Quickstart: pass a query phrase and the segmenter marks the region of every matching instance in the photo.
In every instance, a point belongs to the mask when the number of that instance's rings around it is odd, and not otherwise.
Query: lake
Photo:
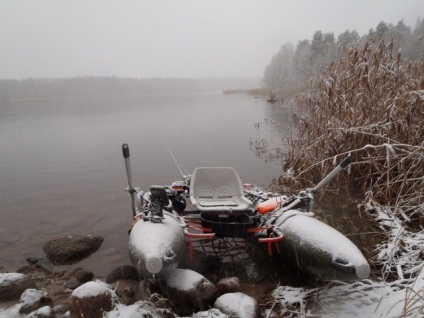
[[[129,263],[127,248],[128,240],[128,230],[132,220],[131,204],[125,190],[127,183],[121,145],[128,142],[130,148],[134,185],[146,190],[153,184],[169,184],[182,178],[166,146],[168,144],[179,164],[189,172],[200,166],[230,166],[236,168],[243,182],[257,184],[266,188],[273,179],[281,174],[281,159],[251,149],[250,138],[267,140],[269,150],[282,144],[281,134],[288,128],[289,114],[288,109],[269,104],[263,99],[241,94],[223,94],[217,90],[188,94],[155,94],[127,97],[92,98],[88,99],[72,98],[61,100],[21,101],[3,105],[0,114],[0,218],[1,250],[0,267],[10,270],[24,264],[27,257],[44,257],[43,246],[53,236],[63,234],[100,235],[106,238],[101,248],[92,256],[77,264],[101,277],[117,266]]]

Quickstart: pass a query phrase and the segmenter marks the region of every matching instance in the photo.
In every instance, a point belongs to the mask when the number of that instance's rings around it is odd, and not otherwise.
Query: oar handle
[[[325,177],[320,181],[318,185],[317,185],[312,189],[309,191],[315,194],[321,189],[329,183],[338,173],[349,165],[352,161],[352,157],[350,155],[347,157],[335,168]]]
[[[134,188],[132,182],[132,174],[131,170],[129,146],[126,143],[122,145],[122,151],[125,162],[126,173],[128,182],[128,188],[127,190],[130,196],[131,203],[133,215],[134,217],[137,213],[136,212],[136,206],[134,192]]]
[[[126,144],[126,143],[122,145],[123,158],[124,157],[126,159],[130,157],[129,147],[128,144]]]

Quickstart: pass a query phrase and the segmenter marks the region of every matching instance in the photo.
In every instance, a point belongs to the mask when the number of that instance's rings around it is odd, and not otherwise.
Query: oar
[[[349,155],[335,168],[317,184],[314,188],[310,189],[306,189],[306,191],[301,191],[291,203],[285,206],[274,212],[272,216],[266,222],[266,224],[271,224],[280,216],[286,211],[296,208],[297,205],[302,202],[302,198],[306,198],[310,205],[313,205],[314,195],[318,192],[330,182],[338,173],[349,165],[352,161],[352,157]]]
[[[128,187],[126,190],[129,194],[130,196],[131,204],[133,215],[134,216],[136,215],[135,196],[134,197],[135,192],[134,188],[132,184],[132,176],[130,160],[130,156],[129,147],[126,143],[122,145],[122,150],[125,163],[126,172],[128,183]]]
[[[314,194],[318,192],[330,182],[338,173],[349,165],[352,161],[352,157],[350,155],[347,157],[335,168],[325,177],[312,189],[308,190]]]

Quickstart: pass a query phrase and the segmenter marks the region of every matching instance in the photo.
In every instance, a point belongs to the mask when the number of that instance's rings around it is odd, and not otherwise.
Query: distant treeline
[[[8,79],[0,80],[0,102],[15,101],[29,99],[33,100],[73,98],[93,98],[117,96],[133,96],[149,94],[163,94],[186,93],[199,91],[199,85],[195,80],[187,79],[141,79],[106,77],[75,77],[73,78],[51,79],[32,79],[14,80]]]
[[[264,71],[264,84],[267,88],[271,89],[292,88],[301,85],[310,73],[317,70],[322,66],[338,59],[349,49],[353,47],[362,47],[369,39],[373,39],[375,46],[377,46],[383,41],[387,44],[391,42],[394,47],[393,52],[401,52],[402,58],[412,60],[418,59],[424,57],[424,20],[418,19],[415,27],[413,30],[402,21],[399,21],[397,25],[388,24],[384,22],[380,22],[375,29],[370,29],[368,34],[361,36],[355,31],[346,31],[338,36],[337,41],[333,33],[324,33],[321,31],[316,31],[311,40],[306,39],[298,42],[295,48],[291,43],[287,43],[282,46],[278,53],[274,55]]]
[[[78,98],[93,98],[126,97],[157,94],[163,95],[176,94],[187,94],[203,92],[214,92],[221,91],[225,89],[245,89],[257,87],[260,84],[261,78],[239,78],[235,77],[217,78],[198,78],[194,79],[174,78],[156,78],[144,79],[128,78],[106,77],[74,77],[72,78],[42,79],[37,79],[31,78],[19,80],[7,79],[0,79],[0,105],[10,102],[15,102],[25,100],[44,100]]]

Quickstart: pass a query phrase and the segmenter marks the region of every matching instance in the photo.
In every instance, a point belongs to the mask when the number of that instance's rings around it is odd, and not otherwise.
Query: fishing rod
[[[189,177],[190,179],[190,177],[186,170],[185,172],[187,173],[184,173],[182,166],[179,164],[176,158],[172,152],[166,140],[163,140],[165,144],[167,149],[171,156],[179,171],[182,178],[185,183],[188,183]]]

